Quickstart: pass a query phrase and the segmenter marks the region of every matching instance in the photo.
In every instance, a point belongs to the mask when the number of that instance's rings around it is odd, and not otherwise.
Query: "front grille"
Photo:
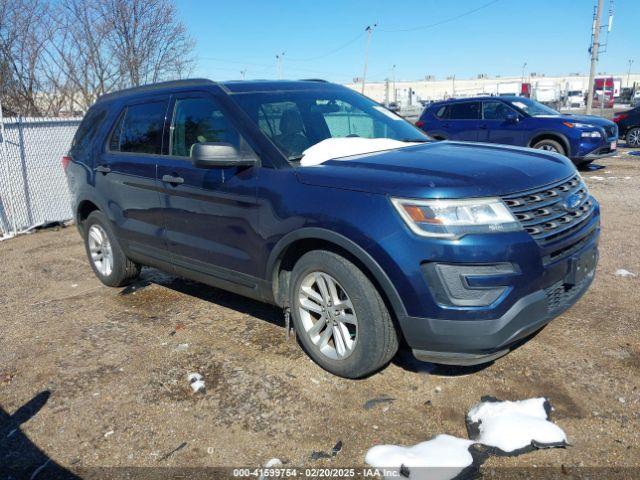
[[[505,203],[527,232],[542,246],[569,236],[578,229],[592,216],[594,209],[594,203],[580,177],[576,175],[570,178],[555,184],[521,193],[502,197]],[[566,200],[574,200],[575,205],[568,205]]]

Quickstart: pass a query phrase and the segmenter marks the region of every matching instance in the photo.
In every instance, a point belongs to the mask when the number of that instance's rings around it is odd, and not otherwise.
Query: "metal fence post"
[[[27,214],[28,224],[29,226],[33,225],[33,213],[32,209],[27,168],[27,163],[25,147],[24,130],[23,120],[20,115],[18,118],[18,139],[21,168],[23,180],[23,186],[25,198],[25,205]]]
[[[6,213],[4,209],[4,205],[0,202],[0,220],[5,224],[4,228],[7,233],[12,234],[17,234],[16,214],[15,201],[16,201],[11,183],[10,167],[9,162],[10,161],[5,130],[4,127],[4,121],[2,105],[0,101],[0,140],[2,143],[1,157],[5,158],[3,163],[5,168],[8,194],[8,200],[11,210],[11,226],[9,223]]]

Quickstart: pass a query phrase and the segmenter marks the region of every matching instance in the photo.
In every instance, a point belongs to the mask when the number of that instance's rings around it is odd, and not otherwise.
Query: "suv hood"
[[[613,122],[598,116],[590,115],[583,115],[561,114],[556,115],[538,115],[532,118],[549,118],[556,119],[561,122],[583,123],[603,127],[608,126],[612,126]]]
[[[375,153],[356,155],[328,161],[320,165],[296,168],[296,174],[300,182],[310,185],[355,190],[373,193],[416,198],[453,198],[499,196],[539,187],[568,177],[576,173],[575,167],[567,158],[558,154],[525,148],[474,143],[439,141]]]

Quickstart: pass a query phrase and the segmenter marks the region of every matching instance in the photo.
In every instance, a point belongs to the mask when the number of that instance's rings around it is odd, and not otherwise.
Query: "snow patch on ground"
[[[517,455],[540,448],[563,447],[568,445],[566,435],[561,428],[549,421],[549,417],[552,407],[546,398],[542,397],[518,401],[500,401],[491,397],[483,397],[480,402],[469,410],[466,417],[467,430],[470,440],[463,439],[444,434],[438,435],[432,439],[413,446],[379,445],[370,448],[366,454],[365,461],[370,466],[380,470],[386,479],[404,477],[412,479],[445,480],[471,478],[478,473],[481,465],[490,455]]]
[[[625,269],[617,269],[614,273],[614,275],[624,277],[634,277],[638,276],[636,274]]]
[[[312,166],[321,164],[329,160],[356,155],[378,152],[401,148],[417,144],[418,143],[406,142],[384,138],[372,138],[348,137],[346,138],[328,138],[312,146],[304,151],[300,163],[301,166]]]
[[[430,440],[408,447],[392,445],[380,445],[372,447],[365,456],[365,462],[373,467],[388,470],[387,478],[397,478],[401,471],[411,479],[445,480],[454,478],[473,464],[474,460],[468,448],[475,443],[472,441],[458,438],[445,434],[441,434]]]
[[[541,448],[567,445],[567,436],[562,429],[548,420],[551,407],[546,398],[540,397],[517,401],[498,401],[494,399],[489,399],[478,404],[471,408],[467,415],[467,425],[470,438],[481,444],[498,449],[503,453],[510,454]]]

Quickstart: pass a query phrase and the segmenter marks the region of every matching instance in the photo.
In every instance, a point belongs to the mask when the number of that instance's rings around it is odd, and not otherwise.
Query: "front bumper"
[[[568,291],[560,284],[533,293],[517,301],[506,314],[495,320],[466,321],[421,319],[431,346],[429,349],[417,348],[411,350],[417,359],[436,363],[458,365],[474,365],[492,361],[508,353],[513,346],[540,329],[575,304],[588,289],[594,277],[594,270],[579,284]],[[561,287],[563,293],[557,293]],[[565,297],[558,300],[558,296]]]
[[[515,346],[536,332],[576,303],[587,290],[593,280],[598,257],[598,244],[599,234],[598,219],[594,218],[590,231],[580,238],[572,249],[557,260],[547,265],[536,288],[515,301],[503,314],[493,318],[480,317],[476,319],[447,317],[433,318],[406,316],[399,318],[404,335],[416,358],[436,363],[459,365],[470,365],[488,362],[506,354]],[[576,277],[576,269],[584,271],[580,277]]]

